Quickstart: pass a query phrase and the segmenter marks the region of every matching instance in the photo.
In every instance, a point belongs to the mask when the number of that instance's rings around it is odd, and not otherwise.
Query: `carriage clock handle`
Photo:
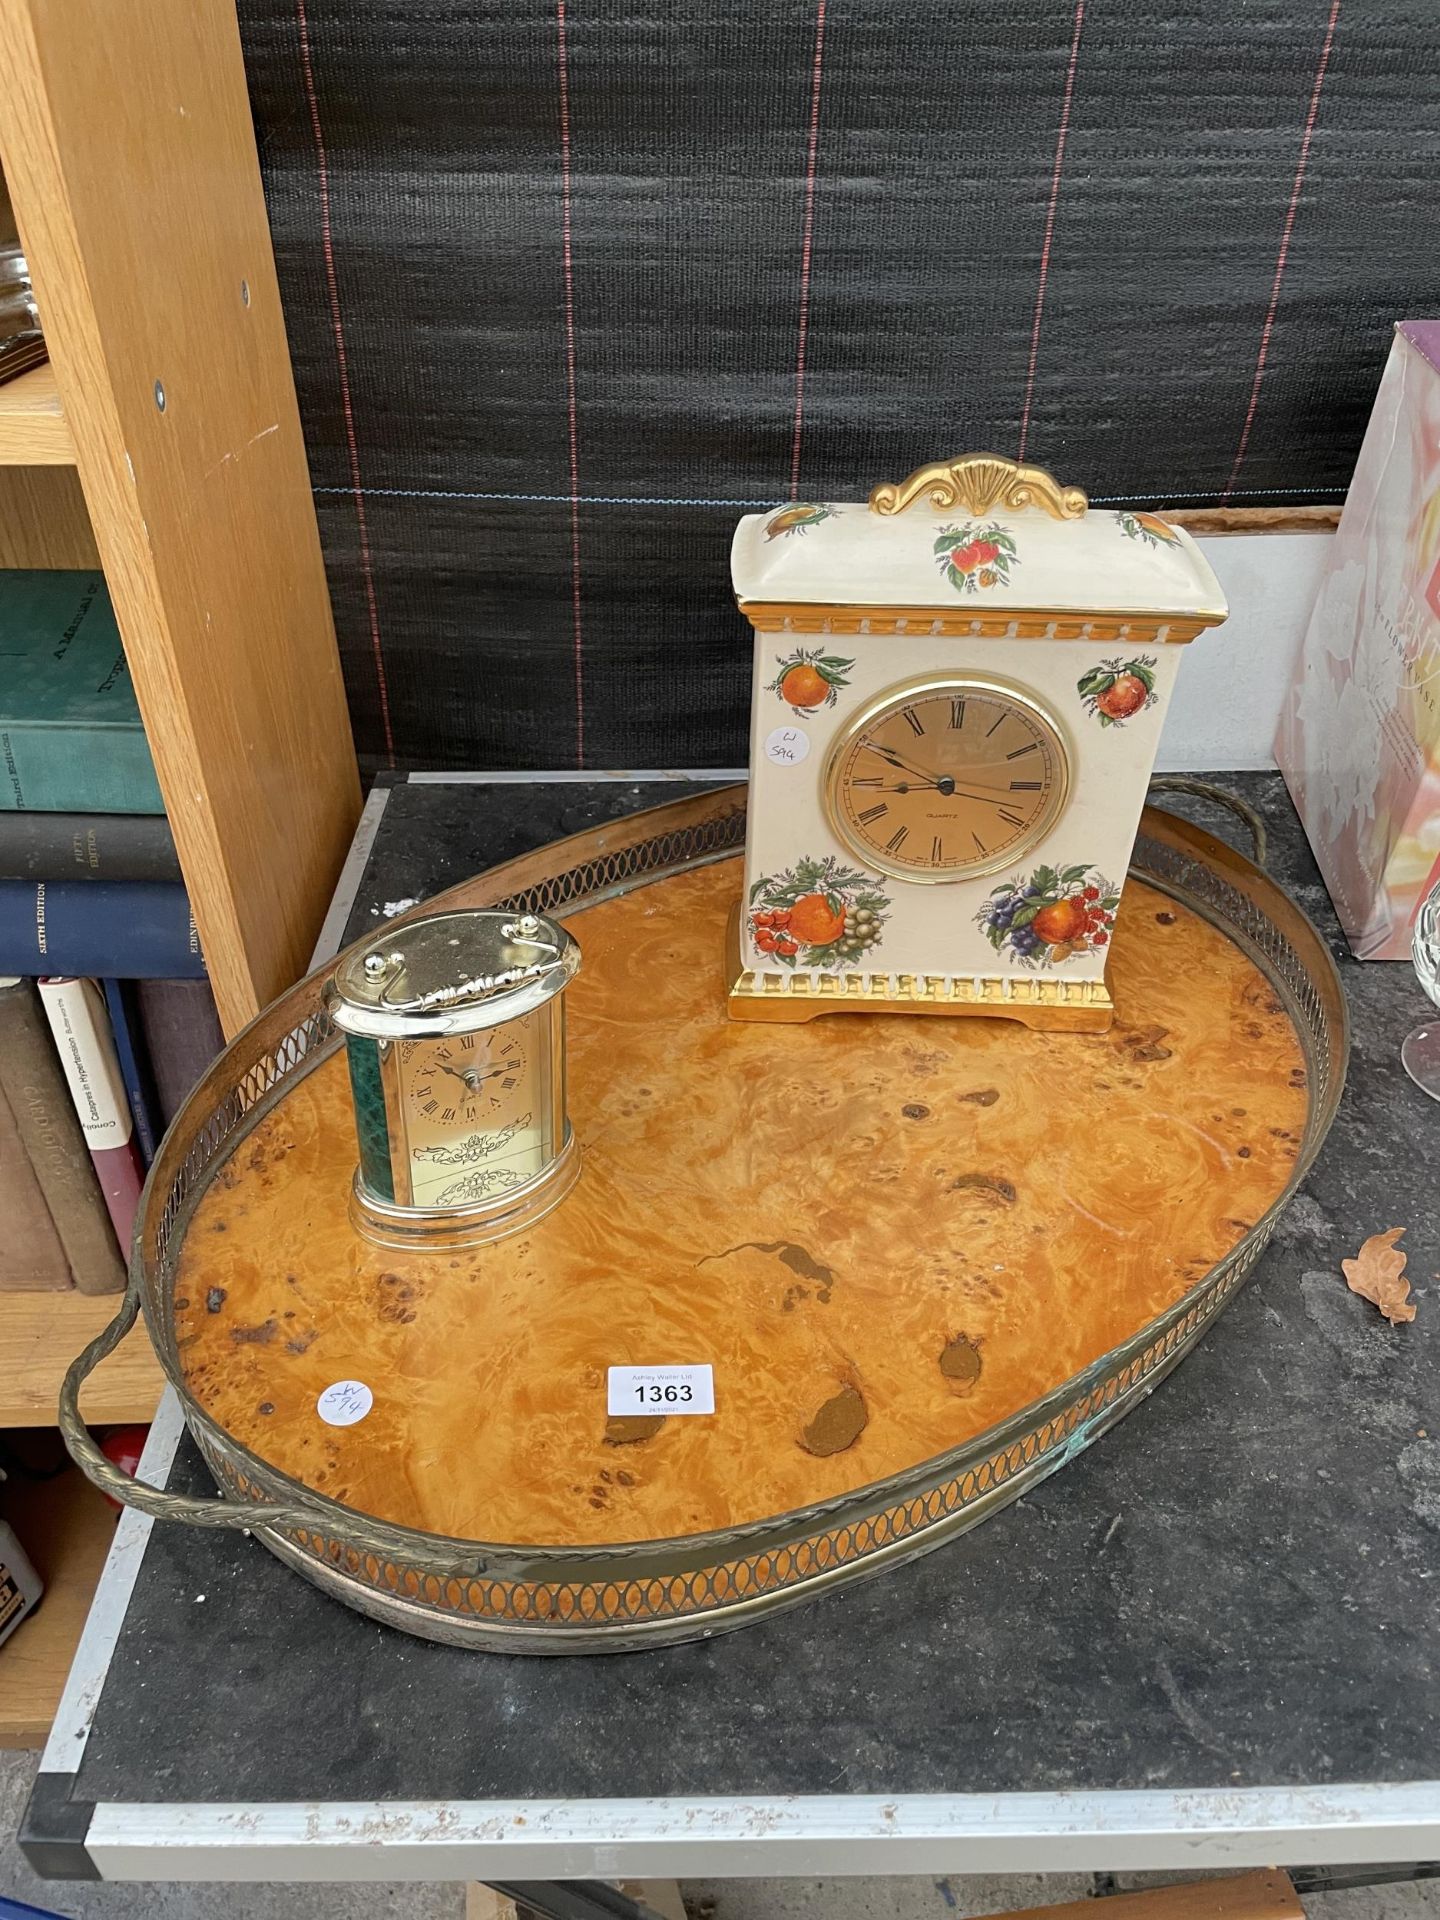
[[[106,1457],[92,1437],[78,1408],[81,1386],[97,1365],[113,1351],[133,1328],[140,1311],[138,1276],[133,1274],[115,1318],[85,1347],[68,1368],[59,1395],[58,1424],[69,1455],[90,1483],[117,1503],[156,1518],[212,1529],[300,1531],[330,1539],[334,1522],[321,1510],[298,1498],[290,1504],[239,1501],[219,1496],[209,1498],[173,1493],[134,1479]],[[437,1541],[436,1547],[425,1555],[406,1549],[406,1566],[444,1578],[471,1578],[485,1571],[484,1551]],[[396,1554],[397,1542],[383,1525],[347,1511],[343,1548],[389,1560]]]

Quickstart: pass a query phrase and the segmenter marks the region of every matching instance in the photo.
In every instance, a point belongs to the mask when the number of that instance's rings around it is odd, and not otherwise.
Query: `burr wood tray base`
[[[281,1522],[255,1529],[271,1550],[360,1610],[430,1638],[520,1652],[601,1651],[705,1635],[932,1548],[1022,1492],[1123,1415],[1189,1347],[1248,1273],[1330,1124],[1344,1071],[1344,1005],[1328,954],[1304,918],[1251,863],[1186,822],[1147,812],[1108,974],[1118,1013],[1107,1035],[1044,1035],[1004,1020],[915,1020],[899,1014],[778,1028],[726,1018],[725,923],[741,881],[742,793],[685,801],[564,842],[457,888],[443,905],[516,904],[562,917],[585,951],[571,1010],[570,1096],[582,1174],[562,1208],[500,1245],[436,1255],[380,1250],[353,1233],[346,1212],[355,1154],[342,1062],[312,978],[235,1040],[169,1135],[146,1196],[139,1273],[150,1332],[227,1500],[271,1503]],[[607,1414],[608,1367],[710,1363],[714,1414]],[[321,1393],[345,1379],[366,1384],[374,1405],[355,1425],[329,1426],[316,1412]]]

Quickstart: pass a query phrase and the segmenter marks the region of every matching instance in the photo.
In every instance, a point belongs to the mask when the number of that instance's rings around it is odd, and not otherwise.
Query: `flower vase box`
[[[1328,565],[1282,711],[1275,752],[1350,945],[1358,959],[1407,959],[1414,915],[1440,870],[1440,321],[1409,321],[1398,326]]]

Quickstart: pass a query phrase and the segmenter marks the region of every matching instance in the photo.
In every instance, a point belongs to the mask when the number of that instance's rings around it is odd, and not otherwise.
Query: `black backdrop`
[[[1417,0],[628,0],[240,0],[250,87],[314,485],[359,748],[367,764],[440,767],[699,766],[742,762],[750,648],[728,594],[727,545],[738,512],[789,498],[854,497],[928,459],[982,447],[1039,461],[1101,500],[1168,505],[1311,503],[1342,498],[1396,318],[1435,313],[1440,219],[1440,4]]]

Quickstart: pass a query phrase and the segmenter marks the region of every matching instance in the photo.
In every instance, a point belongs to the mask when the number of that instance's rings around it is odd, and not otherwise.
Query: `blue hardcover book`
[[[102,981],[122,1078],[134,1125],[134,1136],[146,1169],[152,1164],[162,1128],[158,1124],[159,1106],[143,1038],[133,982],[111,977]]]
[[[0,569],[0,810],[161,815],[164,808],[105,582],[97,573]]]
[[[58,975],[151,979],[203,977],[205,968],[184,887],[165,883],[49,882],[0,881],[0,973],[25,976]]]

